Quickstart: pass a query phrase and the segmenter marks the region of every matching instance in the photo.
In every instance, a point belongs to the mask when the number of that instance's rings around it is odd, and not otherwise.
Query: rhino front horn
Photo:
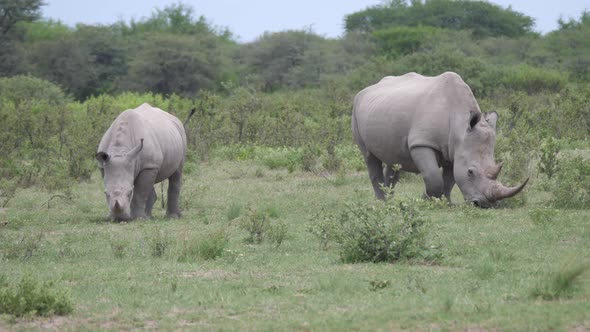
[[[525,186],[528,182],[529,178],[527,178],[523,183],[517,186],[513,187],[507,187],[498,182],[493,185],[489,199],[492,201],[496,201],[507,198],[512,197],[519,193]]]

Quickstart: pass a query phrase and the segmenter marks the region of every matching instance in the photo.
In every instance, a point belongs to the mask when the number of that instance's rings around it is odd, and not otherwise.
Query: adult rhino
[[[187,141],[183,123],[172,115],[145,103],[135,109],[126,110],[117,117],[103,136],[98,148],[96,155],[104,182],[106,197],[110,211],[109,218],[118,221],[140,218],[150,218],[153,205],[157,198],[154,185],[168,178],[168,199],[166,216],[176,218],[180,217],[179,201],[182,173],[186,153]],[[193,108],[185,123],[194,112]]]
[[[496,180],[502,165],[495,162],[493,156],[494,150],[497,113],[493,112],[483,114],[469,87],[457,73],[447,72],[435,77],[429,77],[411,73],[400,76],[387,76],[377,83],[362,90],[355,96],[352,117],[352,129],[354,138],[365,160],[376,197],[384,200],[382,185],[392,188],[399,179],[399,170],[393,170],[392,165],[397,164],[401,166],[401,171],[420,173],[425,183],[427,197],[440,197],[444,194],[449,201],[452,188],[456,182],[466,200],[480,207],[492,207],[496,201],[516,195],[523,189],[528,179],[518,186],[509,189]],[[384,179],[383,163],[387,166]]]

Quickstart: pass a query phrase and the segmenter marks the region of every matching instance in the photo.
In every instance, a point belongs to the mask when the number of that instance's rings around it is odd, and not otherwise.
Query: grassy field
[[[53,199],[47,208],[48,193],[32,190],[22,190],[7,208],[8,224],[0,226],[0,274],[13,286],[25,275],[39,281],[54,281],[54,288],[68,291],[75,310],[66,316],[16,318],[0,314],[0,330],[36,328],[53,328],[61,330],[99,329],[280,330],[511,330],[590,330],[590,272],[586,268],[590,262],[590,210],[543,211],[550,197],[532,183],[527,190],[527,203],[524,207],[484,210],[463,206],[427,208],[423,213],[431,219],[427,239],[439,249],[443,257],[434,264],[410,262],[345,264],[340,261],[336,244],[331,242],[325,250],[320,249],[318,238],[308,231],[320,209],[336,211],[351,201],[372,201],[373,196],[366,172],[350,172],[338,178],[331,179],[299,171],[271,170],[253,162],[215,162],[199,165],[185,180],[182,202],[185,216],[178,220],[164,220],[159,198],[154,220],[113,223],[104,221],[107,212],[101,184],[96,173],[91,182],[76,185],[74,200]],[[251,210],[265,210],[284,226],[282,242],[267,240],[259,244],[247,242],[249,234],[242,226]],[[406,177],[396,188],[396,199],[421,197],[423,185],[419,177]],[[536,210],[546,214],[546,220],[534,219]],[[462,202],[459,190],[454,188],[454,202]],[[571,271],[586,271],[573,277]]]

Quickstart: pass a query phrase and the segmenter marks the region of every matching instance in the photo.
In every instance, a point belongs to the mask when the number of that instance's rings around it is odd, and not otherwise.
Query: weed
[[[590,265],[588,264],[572,264],[563,267],[558,271],[547,274],[547,276],[539,282],[537,286],[532,289],[531,294],[532,298],[541,298],[545,300],[556,300],[562,298],[570,298],[578,288],[578,285],[582,274],[589,269]]]
[[[149,246],[151,256],[155,258],[163,256],[172,242],[172,239],[166,234],[162,233],[160,229],[156,229],[153,233],[147,236],[147,242]]]
[[[286,224],[282,221],[278,220],[280,221],[273,222],[270,226],[270,228],[268,232],[268,236],[269,240],[275,243],[277,248],[280,246],[287,237],[288,232],[288,228]]]
[[[387,288],[387,287],[391,286],[391,281],[389,280],[371,280],[370,282],[369,280],[370,289],[371,291],[375,291]]]
[[[200,259],[209,260],[213,260],[222,255],[229,241],[228,235],[225,230],[220,229],[191,238],[184,241],[178,261],[183,262],[191,262]]]
[[[264,169],[260,167],[257,167],[255,170],[255,177],[258,178],[263,178],[265,176],[264,171]]]
[[[19,317],[27,315],[47,316],[54,315],[67,315],[73,311],[73,305],[68,293],[62,290],[56,290],[55,285],[51,282],[40,283],[29,276],[24,276],[16,286],[11,285],[7,282],[5,277],[0,276],[0,313],[10,314]]]
[[[3,239],[0,242],[0,257],[8,259],[28,259],[37,253],[42,244],[43,237],[43,233],[38,233],[34,234],[25,234],[17,240],[13,242],[9,239]]]
[[[242,207],[241,204],[234,201],[235,202],[231,202],[229,206],[226,214],[228,222],[229,221],[234,220],[240,216]]]
[[[125,257],[127,248],[129,246],[129,242],[127,240],[121,239],[111,239],[111,250],[114,258],[121,259]]]

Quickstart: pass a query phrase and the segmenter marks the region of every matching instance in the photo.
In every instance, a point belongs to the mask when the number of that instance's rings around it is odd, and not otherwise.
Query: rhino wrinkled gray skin
[[[106,197],[110,211],[109,218],[113,220],[121,221],[139,218],[147,219],[151,217],[152,208],[157,197],[154,185],[168,178],[168,199],[166,216],[175,218],[180,217],[179,199],[183,166],[185,160],[187,141],[183,123],[172,115],[146,103],[137,108],[124,111],[116,118],[101,140],[96,155],[101,173],[103,177]]]
[[[529,179],[515,187],[506,187],[496,180],[502,166],[494,161],[495,132],[498,115],[494,112],[483,114],[470,89],[457,73],[447,72],[435,77],[427,77],[412,72],[398,77],[390,76],[384,78],[379,82],[360,91],[354,98],[352,121],[353,136],[365,160],[376,197],[384,200],[383,185],[392,189],[399,178],[399,170],[393,170],[392,165],[401,165],[401,171],[420,173],[425,183],[427,197],[446,197],[450,200],[451,189],[457,184],[466,200],[480,207],[493,207],[496,201],[516,195],[523,189]],[[384,176],[383,163],[386,167]]]

